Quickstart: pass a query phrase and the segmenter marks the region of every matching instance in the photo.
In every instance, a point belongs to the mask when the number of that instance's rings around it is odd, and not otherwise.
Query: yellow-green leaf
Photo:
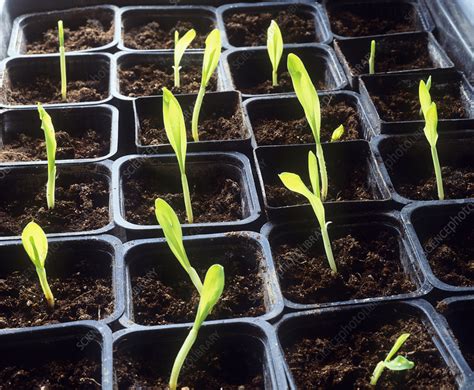
[[[221,53],[222,47],[220,31],[218,29],[214,29],[207,37],[205,43],[205,49],[203,62],[202,75],[201,85],[205,87],[207,86],[211,77],[218,65]]]
[[[433,147],[436,145],[438,138],[437,126],[438,124],[438,117],[436,103],[432,102],[430,106],[427,110],[425,114],[425,123],[424,132],[427,139],[431,146]]]
[[[423,80],[421,80],[419,84],[419,99],[423,115],[426,117],[426,112],[430,106],[432,101],[431,96],[429,90],[427,86]]]
[[[333,131],[331,138],[331,142],[334,142],[339,141],[344,134],[345,130],[344,126],[341,124],[340,126]]]
[[[274,72],[276,73],[283,53],[283,40],[282,36],[281,31],[277,23],[273,19],[267,31],[267,49],[268,53],[272,66]]]
[[[214,263],[208,270],[206,274],[201,295],[197,313],[195,323],[195,325],[198,329],[210,313],[215,305],[221,297],[224,288],[225,280],[224,268],[220,265]]]
[[[196,30],[192,29],[187,31],[183,37],[179,38],[179,33],[176,29],[175,34],[175,40],[174,61],[174,66],[179,68],[180,63],[183,56],[188,46],[189,46],[196,36]]]
[[[315,155],[311,150],[308,155],[308,170],[311,184],[313,192],[315,196],[320,197],[319,173],[317,159]]]
[[[39,225],[34,222],[30,222],[24,229],[22,233],[22,243],[24,248],[30,259],[37,268],[44,268],[45,261],[48,253],[48,241],[46,235],[43,230]]]

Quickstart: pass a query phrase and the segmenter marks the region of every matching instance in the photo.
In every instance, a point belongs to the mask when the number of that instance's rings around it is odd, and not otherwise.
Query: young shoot
[[[179,74],[181,68],[180,63],[183,56],[188,46],[189,46],[196,36],[196,30],[192,29],[188,31],[183,37],[179,38],[179,31],[176,30],[174,36],[175,41],[174,58],[174,67],[173,65],[174,73],[174,86],[178,88],[180,87],[180,72]]]
[[[46,195],[47,199],[47,203],[48,209],[53,209],[55,205],[55,197],[56,175],[56,152],[57,146],[55,134],[55,130],[50,116],[42,106],[39,102],[37,107],[40,119],[42,123],[40,127],[44,130],[45,137],[48,166],[48,175]]]
[[[426,83],[425,84],[428,91],[429,92],[431,88],[431,83],[432,81],[431,76],[429,76]],[[423,111],[421,107],[420,106],[419,115],[421,116],[423,115]]]
[[[272,85],[277,87],[278,83],[278,69],[279,65],[283,52],[283,41],[281,31],[277,23],[273,19],[267,31],[267,49],[272,66]]]
[[[206,89],[207,86],[213,74],[217,67],[221,53],[222,46],[220,33],[218,29],[214,29],[207,37],[205,43],[205,48],[203,62],[201,83],[197,98],[193,109],[192,120],[192,135],[195,142],[199,142],[198,126],[199,116]]]
[[[400,355],[392,359],[405,342],[411,335],[407,333],[400,335],[389,352],[385,360],[379,362],[373,372],[370,383],[373,387],[376,385],[383,372],[386,368],[393,371],[400,371],[412,369],[415,365],[415,363]]]
[[[48,242],[45,234],[41,227],[34,222],[30,222],[24,229],[22,233],[22,244],[27,254],[34,265],[46,300],[49,308],[54,309],[55,300],[47,280],[45,266],[45,262],[48,252]]]
[[[170,249],[176,258],[188,274],[200,295],[202,291],[202,283],[200,278],[195,269],[191,265],[190,263],[184,247],[182,231],[180,223],[176,214],[170,205],[162,199],[158,198],[155,202],[155,213],[159,224],[163,230],[166,240]]]
[[[308,155],[308,165],[310,180],[313,191],[312,193],[303,182],[299,175],[286,172],[279,174],[279,177],[285,186],[290,190],[304,196],[310,203],[316,216],[320,226],[325,251],[331,270],[335,273],[337,273],[337,267],[334,258],[327,228],[328,224],[325,217],[325,210],[319,195],[319,188],[318,165],[316,157],[311,150]]]
[[[188,182],[185,170],[185,165],[187,146],[186,130],[184,116],[180,105],[175,97],[167,88],[163,88],[163,117],[166,134],[169,141],[177,157],[181,178],[184,200],[188,223],[193,223],[193,214],[190,194]]]
[[[63,21],[59,19],[58,24],[59,45],[60,61],[61,86],[62,101],[67,101],[67,85],[66,64],[66,60],[64,42],[64,36]]]
[[[437,189],[439,200],[444,200],[444,190],[441,169],[436,144],[437,144],[438,136],[437,128],[438,120],[437,108],[436,103],[432,102],[429,90],[422,79],[419,86],[419,98],[425,121],[424,134],[430,145],[431,152],[437,184]]]
[[[186,358],[197,338],[200,327],[222,295],[225,280],[224,269],[221,265],[215,264],[208,269],[206,274],[195,320],[193,325],[180,350],[174,362],[171,374],[169,386],[170,390],[176,390],[178,382],[179,375]]]
[[[288,70],[291,76],[295,92],[298,99],[304,110],[306,118],[311,129],[316,143],[316,155],[318,159],[320,176],[321,176],[321,200],[326,201],[328,190],[328,179],[325,160],[320,138],[321,120],[320,104],[318,95],[313,83],[301,59],[291,52],[288,57],[287,64]]]
[[[374,74],[375,72],[375,58],[376,44],[375,40],[371,40],[370,52],[369,63],[369,74]]]
[[[331,138],[331,142],[334,142],[339,141],[344,134],[345,130],[343,125],[341,124],[340,126],[333,131]]]

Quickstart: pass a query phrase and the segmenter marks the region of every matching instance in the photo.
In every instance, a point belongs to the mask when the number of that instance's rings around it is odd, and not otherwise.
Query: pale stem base
[[[192,224],[194,221],[192,207],[190,194],[189,187],[186,174],[181,174],[181,179],[184,199],[186,212],[187,216],[187,220],[189,224]]]
[[[54,309],[55,302],[54,297],[51,290],[47,280],[46,272],[45,268],[38,268],[37,266],[36,270],[40,283],[42,289],[46,299],[48,306],[52,309]]]
[[[436,147],[431,147],[431,151],[434,167],[437,185],[437,189],[439,200],[444,200],[445,197],[441,170],[438,154]]]
[[[185,340],[174,362],[171,375],[169,384],[170,390],[176,390],[179,376],[181,370],[186,358],[190,351],[197,338],[198,333],[194,326],[188,335]]]

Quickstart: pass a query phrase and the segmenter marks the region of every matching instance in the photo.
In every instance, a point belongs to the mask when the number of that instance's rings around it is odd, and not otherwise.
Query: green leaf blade
[[[395,371],[401,371],[408,370],[414,368],[415,364],[415,363],[402,356],[397,356],[396,358],[388,362],[384,362],[384,366],[390,370]]]
[[[224,268],[218,264],[213,264],[208,270],[205,277],[201,297],[199,304],[195,322],[195,325],[198,329],[210,313],[220,298],[224,289],[225,277]]]
[[[271,64],[273,69],[272,76],[273,82],[273,86],[276,86],[278,83],[277,79],[278,77],[278,69],[281,59],[283,52],[283,40],[280,28],[276,22],[273,19],[267,31],[267,49]]]
[[[193,28],[184,33],[186,34],[179,39],[179,33],[176,29],[175,34],[175,39],[174,62],[175,66],[179,67],[179,65],[185,52],[188,47],[196,37],[196,32]]]
[[[426,117],[426,113],[432,102],[431,97],[429,90],[429,89],[423,80],[421,80],[419,84],[419,99],[421,107],[422,112]],[[429,79],[430,81],[430,85],[431,83],[431,79]]]
[[[40,268],[44,268],[45,261],[48,253],[48,241],[45,233],[41,227],[34,222],[29,222],[22,232],[22,243],[24,248],[30,259],[36,267]]]
[[[218,29],[214,29],[207,37],[205,43],[205,49],[203,61],[202,74],[201,86],[206,87],[218,65],[222,49],[222,45],[220,32]]]

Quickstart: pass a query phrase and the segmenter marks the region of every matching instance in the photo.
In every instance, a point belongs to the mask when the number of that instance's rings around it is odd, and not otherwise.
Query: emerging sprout
[[[438,122],[438,117],[436,103],[432,102],[430,94],[426,85],[422,79],[419,86],[419,98],[425,121],[424,133],[430,145],[432,158],[436,177],[438,196],[440,200],[444,200],[444,192],[441,169],[437,150],[436,146],[438,138],[437,126]]]
[[[205,49],[203,61],[201,84],[200,87],[193,111],[192,118],[192,135],[195,142],[199,142],[198,126],[199,116],[206,89],[207,86],[218,64],[222,48],[221,37],[218,29],[214,29],[207,37],[205,43]]]
[[[320,139],[321,119],[320,104],[318,95],[316,90],[301,59],[292,53],[288,55],[287,66],[291,76],[295,92],[298,99],[304,110],[306,118],[312,131],[316,144],[316,153],[318,160],[321,179],[321,200],[325,202],[328,191],[328,179],[324,155]]]
[[[206,274],[198,308],[195,320],[193,326],[185,340],[174,362],[171,374],[169,386],[170,390],[176,390],[180,372],[185,360],[197,338],[199,329],[220,298],[223,291],[225,279],[224,269],[221,265],[215,264],[208,269]]]
[[[331,142],[334,142],[339,141],[344,134],[345,130],[343,125],[341,124],[340,126],[333,131],[331,138]]]
[[[43,129],[45,136],[46,146],[48,165],[48,174],[47,189],[46,193],[47,197],[47,204],[49,209],[53,209],[55,205],[55,197],[56,175],[56,153],[57,145],[55,135],[55,130],[50,116],[42,106],[39,102],[38,104],[38,110],[40,119],[42,123],[41,128]]]
[[[279,26],[273,19],[267,31],[267,49],[272,66],[272,85],[277,87],[278,83],[278,69],[279,65],[283,52],[283,41],[281,32]]]
[[[326,222],[325,215],[325,210],[319,195],[319,182],[317,162],[316,156],[311,150],[308,155],[308,165],[310,180],[313,192],[308,189],[301,179],[299,175],[292,173],[285,172],[280,174],[279,177],[285,186],[290,190],[304,196],[310,203],[316,216],[320,226],[325,251],[331,270],[335,273],[337,273],[337,267],[335,262],[329,237],[327,227],[329,223]]]
[[[426,83],[426,87],[428,91],[429,92],[431,88],[431,85],[432,81],[431,76],[429,76]],[[423,112],[421,107],[420,106],[419,115],[422,116],[423,114]]]
[[[375,56],[376,44],[375,40],[371,40],[370,54],[369,63],[369,74],[374,74],[375,72]]]
[[[45,262],[48,252],[48,242],[45,234],[41,227],[34,222],[30,222],[24,229],[22,233],[22,243],[25,250],[36,269],[40,284],[46,299],[48,305],[52,310],[54,307],[55,301],[47,280],[45,266]]]
[[[373,372],[371,379],[370,384],[374,386],[376,385],[385,368],[394,371],[400,371],[412,369],[415,365],[415,363],[411,361],[400,355],[393,359],[392,359],[405,342],[410,336],[407,332],[398,337],[398,338],[388,354],[384,361],[380,361],[377,365]]]
[[[174,36],[175,40],[174,61],[174,87],[180,87],[180,74],[179,72],[181,68],[180,63],[185,51],[194,39],[196,35],[196,30],[192,29],[187,31],[185,35],[181,38],[179,38],[179,31],[176,30]]]
[[[61,85],[61,90],[62,100],[66,102],[67,96],[67,85],[66,64],[66,60],[64,42],[64,36],[63,21],[59,19],[58,24],[59,45],[60,59],[60,63]]]
[[[181,175],[181,180],[184,200],[188,223],[193,223],[193,216],[191,200],[187,178],[185,171],[185,165],[187,145],[185,122],[181,106],[175,97],[167,88],[163,88],[163,117],[166,134],[169,141],[176,155]]]
[[[202,290],[202,283],[195,269],[191,266],[184,247],[181,225],[176,214],[170,205],[162,199],[158,198],[155,202],[155,213],[159,224],[162,228],[169,247],[174,255],[188,274],[192,282],[200,295]]]

